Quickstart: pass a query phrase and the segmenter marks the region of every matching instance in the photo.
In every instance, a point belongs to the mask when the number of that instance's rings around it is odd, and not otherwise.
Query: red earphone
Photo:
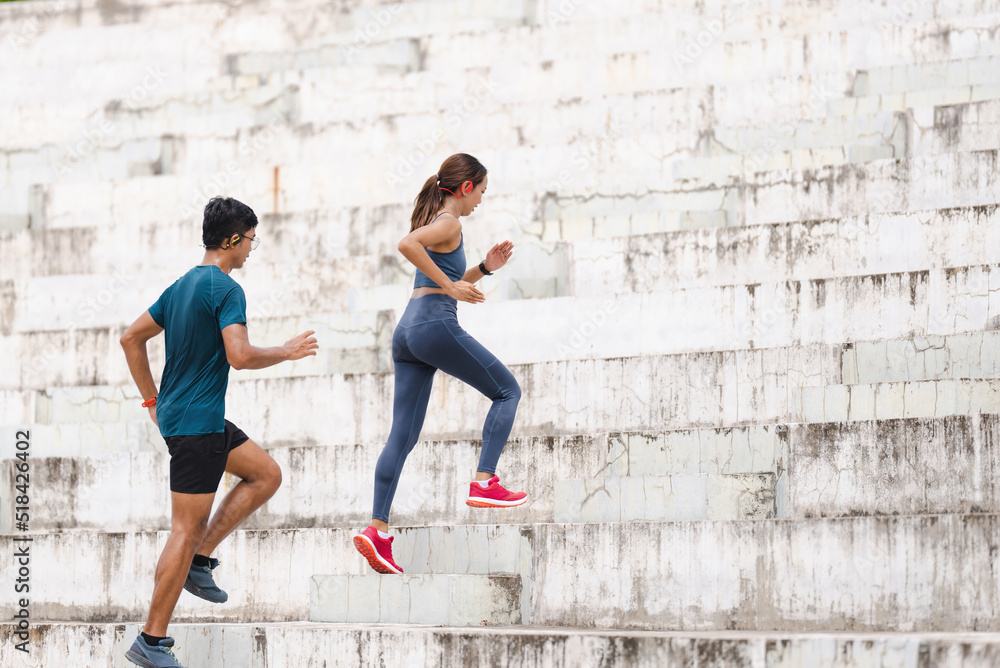
[[[456,194],[450,190],[441,186],[440,189],[448,192],[457,198],[461,198],[462,196],[470,193],[474,187],[471,181],[464,181],[460,188],[460,194]]]

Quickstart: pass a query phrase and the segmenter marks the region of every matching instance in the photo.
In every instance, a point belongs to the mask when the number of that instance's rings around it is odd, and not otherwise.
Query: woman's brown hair
[[[451,156],[444,161],[436,174],[432,176],[426,181],[414,202],[414,208],[411,218],[411,232],[428,224],[443,205],[445,200],[445,189],[457,194],[463,182],[471,181],[474,187],[478,186],[487,175],[487,169],[474,157],[463,152]]]

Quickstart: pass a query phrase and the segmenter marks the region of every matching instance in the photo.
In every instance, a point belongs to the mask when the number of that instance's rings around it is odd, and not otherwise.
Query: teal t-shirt
[[[228,381],[229,367],[221,330],[233,324],[246,323],[246,303],[244,291],[232,278],[215,265],[206,265],[193,268],[168,288],[148,310],[154,321],[165,330],[165,363],[158,396],[156,414],[161,435],[165,438],[178,435],[194,435],[224,432],[225,397]]]

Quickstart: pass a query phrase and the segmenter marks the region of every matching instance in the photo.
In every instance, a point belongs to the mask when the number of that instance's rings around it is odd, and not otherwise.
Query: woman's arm
[[[445,215],[432,224],[419,228],[410,233],[399,242],[398,249],[404,257],[453,298],[472,303],[480,303],[486,298],[474,285],[464,279],[456,282],[451,281],[433,261],[427,253],[427,247],[447,242],[461,233],[461,225],[453,215]]]
[[[483,262],[487,270],[492,273],[495,272],[504,266],[511,256],[513,248],[513,243],[506,239],[505,241],[497,244],[488,252],[486,257]],[[470,283],[475,283],[486,275],[480,270],[478,264],[465,273],[463,280]]]

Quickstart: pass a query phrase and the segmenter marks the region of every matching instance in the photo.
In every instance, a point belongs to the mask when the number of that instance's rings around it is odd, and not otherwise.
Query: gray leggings
[[[404,462],[418,440],[428,405],[434,373],[439,369],[472,386],[493,401],[483,428],[483,442],[478,470],[492,474],[510,433],[521,394],[520,387],[511,373],[497,358],[460,327],[457,320],[457,301],[443,294],[431,294],[411,299],[394,332],[392,344],[395,378],[392,427],[386,445],[378,460],[375,475],[375,490],[372,518],[386,522]]]

